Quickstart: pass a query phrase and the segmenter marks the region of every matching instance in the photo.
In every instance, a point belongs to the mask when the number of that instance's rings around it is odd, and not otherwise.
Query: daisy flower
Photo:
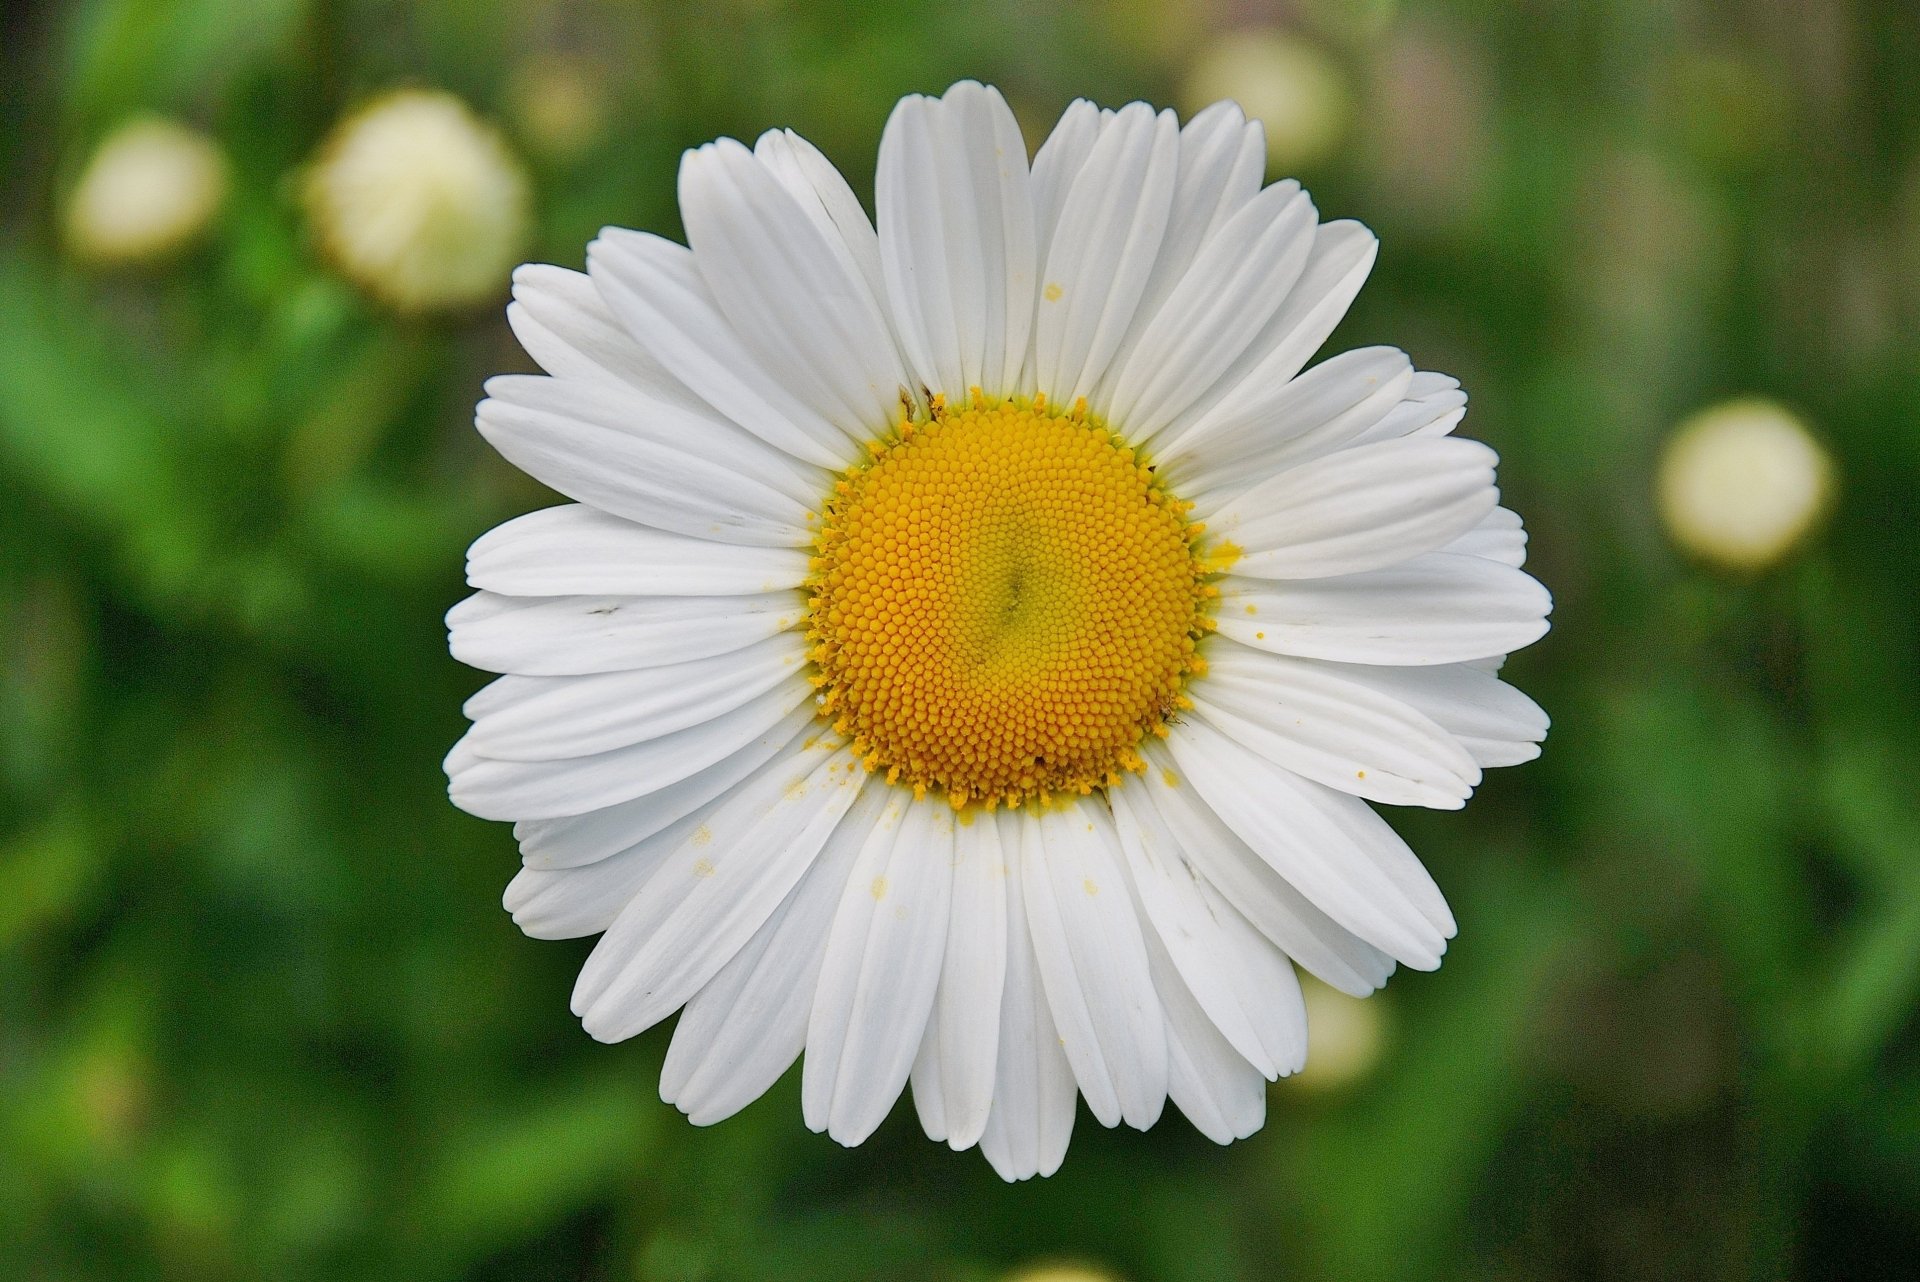
[[[804,1121],[849,1146],[873,1133],[907,1086],[928,1135],[982,1153],[1009,1180],[1058,1168],[1082,1097],[1102,1125],[1151,1126],[1169,1097],[1203,1134],[1224,1143],[1262,1125],[1266,1082],[1301,1067],[1307,1035],[1296,965],[1353,995],[1378,988],[1397,964],[1434,969],[1456,924],[1425,868],[1367,802],[1459,808],[1487,767],[1531,759],[1548,723],[1536,705],[1495,675],[1503,655],[1544,633],[1548,595],[1524,572],[1521,521],[1498,504],[1491,449],[1450,434],[1465,410],[1458,384],[1380,346],[1306,365],[1361,287],[1377,243],[1357,222],[1323,222],[1296,182],[1265,185],[1262,131],[1229,102],[1194,116],[1075,102],[1032,161],[1001,95],[972,82],[899,103],[880,142],[876,225],[822,153],[786,130],[688,152],[678,182],[689,245],[613,228],[589,245],[586,274],[533,265],[516,273],[512,327],[548,375],[493,378],[477,427],[508,460],[574,501],[508,521],[470,549],[471,596],[449,615],[453,654],[500,677],[465,705],[473,726],[446,760],[454,802],[479,817],[513,821],[525,864],[504,898],[521,929],[541,939],[600,935],[571,999],[589,1034],[617,1042],[678,1013],[661,1094],[703,1126],[753,1102],[801,1056]]]

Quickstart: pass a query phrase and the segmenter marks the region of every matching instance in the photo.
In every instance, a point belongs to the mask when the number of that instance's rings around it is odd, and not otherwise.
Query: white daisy
[[[514,820],[525,863],[505,902],[530,936],[603,935],[577,981],[572,1007],[595,1038],[623,1040],[680,1011],[661,1088],[697,1125],[722,1120],[759,1096],[802,1054],[805,1122],[853,1145],[880,1125],[909,1081],[924,1129],[1016,1180],[1058,1168],[1081,1095],[1101,1124],[1151,1125],[1169,1096],[1204,1134],[1224,1143],[1263,1123],[1265,1081],[1299,1069],[1307,1043],[1295,963],[1350,994],[1371,992],[1397,964],[1436,968],[1455,923],[1424,867],[1366,801],[1458,808],[1487,767],[1531,759],[1548,723],[1535,704],[1494,675],[1502,656],[1543,634],[1549,597],[1523,571],[1520,520],[1497,505],[1492,450],[1449,434],[1465,412],[1458,385],[1386,347],[1347,352],[1302,372],[1369,272],[1376,240],[1356,222],[1324,222],[1295,182],[1264,187],[1261,129],[1225,102],[1180,125],[1172,112],[1073,104],[1033,162],[1000,95],[966,83],[897,106],[880,145],[877,230],[832,164],[790,131],[687,154],[678,188],[690,246],[611,228],[589,247],[587,274],[534,265],[516,273],[512,326],[549,375],[492,379],[477,426],[510,461],[577,502],[508,521],[472,547],[469,598],[449,615],[454,654],[501,677],[466,704],[474,726],[447,759],[454,802],[480,817]]]

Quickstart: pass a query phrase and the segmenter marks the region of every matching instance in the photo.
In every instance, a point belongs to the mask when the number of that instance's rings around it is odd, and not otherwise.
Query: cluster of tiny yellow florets
[[[871,444],[872,459],[841,478],[823,511],[810,585],[809,635],[821,716],[851,740],[868,767],[920,793],[941,792],[955,805],[1014,806],[1119,783],[1123,771],[1144,769],[1138,746],[1183,705],[1182,682],[1204,666],[1194,646],[1212,625],[1205,608],[1218,591],[1205,580],[1217,567],[1195,547],[1202,529],[1126,445],[1078,405],[1062,414],[1040,399],[987,401],[977,390],[963,408],[935,401],[927,416],[903,414],[893,440]]]

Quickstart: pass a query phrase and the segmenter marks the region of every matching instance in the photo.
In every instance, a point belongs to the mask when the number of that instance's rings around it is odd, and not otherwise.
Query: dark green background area
[[[1033,1259],[1079,1258],[1135,1282],[1271,1279],[1886,1278],[1920,1272],[1920,807],[1914,773],[1920,708],[1920,408],[1920,10],[1907,0],[1297,4],[1010,3],[414,4],[337,0],[80,0],[8,7],[0,19],[0,1273],[15,1279],[990,1279]],[[1000,84],[1035,131],[1075,96],[1169,102],[1212,31],[1278,21],[1324,47],[1349,78],[1354,112],[1341,147],[1302,174],[1326,217],[1360,217],[1382,236],[1380,263],[1334,346],[1390,343],[1463,380],[1474,398],[1465,429],[1501,450],[1503,492],[1533,530],[1531,567],[1557,594],[1553,633],[1507,669],[1556,719],[1542,760],[1493,774],[1463,814],[1392,813],[1450,896],[1462,930],[1438,974],[1402,974],[1377,998],[1388,1036],[1375,1071],[1337,1091],[1276,1084],[1265,1131],[1219,1150],[1170,1113],[1154,1132],[1103,1131],[1084,1114],[1061,1174],[1018,1188],[920,1136],[908,1106],[852,1152],[803,1129],[794,1076],[731,1122],[699,1131],[655,1096],[667,1028],[612,1048],[592,1043],[566,1010],[588,944],[523,940],[497,903],[517,861],[508,829],[454,812],[438,765],[481,678],[448,659],[440,616],[460,596],[463,547],[491,524],[551,499],[488,452],[469,421],[485,375],[525,367],[495,304],[440,320],[399,320],[332,275],[310,246],[290,179],[343,110],[399,83],[451,88],[497,119],[532,158],[538,221],[530,256],[575,267],[604,222],[678,234],[673,171],[684,146],[787,124],[813,138],[870,195],[875,147],[893,99],[971,74]],[[1823,534],[1771,573],[1734,579],[1686,562],[1662,540],[1650,484],[1664,434],[1703,403],[1753,392],[1794,406],[1835,453],[1842,495]],[[208,241],[167,267],[84,273],[59,253],[59,206],[97,138],[138,109],[206,127],[231,154],[234,192]],[[556,156],[520,133],[507,86],[537,52],[584,55],[605,72],[609,123],[582,151]]]

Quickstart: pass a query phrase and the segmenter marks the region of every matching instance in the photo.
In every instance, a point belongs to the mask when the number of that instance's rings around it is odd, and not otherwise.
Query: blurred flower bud
[[[213,140],[178,123],[154,117],[138,117],[123,124],[105,138],[92,155],[70,197],[64,214],[67,247],[80,259],[102,264],[126,264],[155,260],[178,250],[205,230],[225,199],[228,184],[227,161]]]
[[[372,102],[334,127],[305,178],[304,199],[318,242],[343,272],[370,293],[401,311],[414,312],[466,305],[504,294],[528,232],[531,193],[524,170],[497,131],[477,118],[459,98],[438,91],[402,90]]]
[[[1002,1282],[1120,1282],[1115,1275],[1106,1271],[1089,1265],[1074,1263],[1027,1266],[1006,1275]]]
[[[560,161],[574,160],[593,146],[603,135],[610,111],[605,70],[581,58],[547,52],[523,62],[510,73],[506,88],[507,107],[520,136],[538,154]]]
[[[1683,422],[1668,442],[1656,481],[1659,512],[1671,539],[1683,550],[1701,559],[1729,569],[1758,570],[1775,563],[1807,533],[1822,514],[1835,486],[1831,458],[1795,415],[1778,404],[1760,399],[1740,399],[1709,407]]]
[[[1350,111],[1347,77],[1341,67],[1317,46],[1295,36],[1275,30],[1251,30],[1226,33],[1201,52],[1186,74],[1182,95],[1187,110],[1196,111],[1213,102],[1229,98],[1265,126],[1269,172],[1290,173],[1308,169],[1326,159],[1344,136]]]
[[[1380,1060],[1385,1038],[1384,1013],[1379,1001],[1352,997],[1307,976],[1300,977],[1308,1022],[1308,1051],[1305,1067],[1292,1079],[1309,1088],[1327,1090],[1340,1088],[1367,1075]]]
[[[146,1122],[152,1103],[149,1075],[144,1064],[124,1048],[99,1048],[84,1056],[73,1070],[70,1089],[75,1093],[74,1105],[84,1140],[100,1149],[111,1151],[123,1148]]]

